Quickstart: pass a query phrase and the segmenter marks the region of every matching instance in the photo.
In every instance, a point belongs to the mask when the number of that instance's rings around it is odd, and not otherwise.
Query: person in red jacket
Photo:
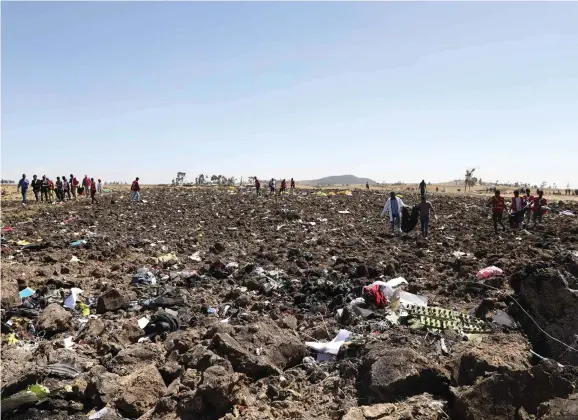
[[[505,231],[505,227],[502,220],[503,214],[505,207],[505,202],[504,198],[500,196],[500,190],[495,190],[495,196],[490,199],[490,204],[492,208],[492,218],[494,226],[495,232],[498,235],[498,226],[497,228],[498,222],[502,227],[503,231]]]
[[[140,190],[139,177],[136,177],[135,182],[134,180],[131,186],[132,197],[133,201],[140,201]]]
[[[70,176],[70,180],[69,182],[72,190],[72,194],[75,200],[77,195],[77,190],[79,183],[76,177],[71,174]]]
[[[284,178],[281,183],[281,186],[279,191],[278,194],[279,195],[283,194],[286,190],[286,181]]]
[[[538,197],[535,197],[532,204],[532,216],[533,226],[535,227],[538,221],[541,223],[542,221],[542,216],[547,213],[547,200],[543,196],[543,191],[539,189],[538,193]]]
[[[84,194],[86,199],[88,199],[90,194],[90,190],[91,184],[90,180],[86,174],[83,179],[82,184],[84,188]]]

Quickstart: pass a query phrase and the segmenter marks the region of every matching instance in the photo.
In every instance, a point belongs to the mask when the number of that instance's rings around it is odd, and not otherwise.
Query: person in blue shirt
[[[21,179],[18,184],[17,191],[21,191],[23,199],[22,202],[25,205],[27,205],[27,191],[29,186],[29,182],[25,174],[23,174]]]

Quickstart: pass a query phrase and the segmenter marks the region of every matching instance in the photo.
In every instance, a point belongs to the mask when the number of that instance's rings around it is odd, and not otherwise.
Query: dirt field
[[[495,236],[484,194],[431,193],[430,198],[439,218],[431,223],[429,241],[421,239],[418,227],[408,234],[392,235],[386,219],[378,218],[383,206],[384,191],[353,191],[352,195],[328,194],[329,190],[299,189],[295,196],[256,198],[252,189],[143,187],[141,204],[129,202],[128,187],[100,196],[98,205],[90,206],[87,201],[22,206],[13,190],[2,200],[2,417],[14,419],[84,419],[104,408],[108,418],[174,419],[448,419],[578,419],[578,398],[575,389],[578,378],[578,218],[560,212],[578,212],[578,202],[565,200],[546,215],[541,226]],[[402,277],[408,282],[403,291],[427,298],[428,311],[402,303],[399,291],[381,308],[371,296],[360,302],[363,286]],[[350,337],[331,354],[319,353],[306,343],[329,343],[342,330],[348,330]],[[478,271],[491,265],[502,269],[503,275],[478,280]],[[63,307],[73,288],[83,289],[71,309]],[[418,194],[401,190],[405,204],[417,204]],[[27,286],[36,293],[21,300]],[[433,307],[458,311],[458,315],[437,311]],[[43,395],[33,384],[46,386]]]

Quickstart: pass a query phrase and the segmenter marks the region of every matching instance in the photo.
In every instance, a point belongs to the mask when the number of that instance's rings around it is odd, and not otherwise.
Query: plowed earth
[[[378,218],[385,197],[375,192],[354,192],[353,196],[317,196],[313,190],[275,198],[256,197],[252,191],[161,187],[143,190],[143,203],[131,203],[125,193],[104,194],[95,207],[83,200],[23,209],[17,201],[3,201],[2,266],[2,381],[3,417],[17,419],[83,419],[106,407],[109,414],[100,418],[205,419],[230,418],[257,419],[578,419],[576,390],[578,355],[578,218],[550,212],[536,229],[494,235],[485,197],[440,194],[430,197],[439,219],[431,223],[429,241],[422,240],[417,230],[400,236],[389,233],[388,220]],[[361,295],[362,287],[380,279],[387,280],[402,276],[408,281],[405,291],[428,297],[428,306],[468,312],[489,319],[498,309],[512,316],[515,326],[491,324],[494,332],[468,340],[453,331],[429,331],[391,322],[384,311],[367,306],[373,312],[367,318],[353,314],[340,318],[337,312]],[[316,354],[305,342],[330,342],[342,328],[352,333],[335,358],[316,362]],[[38,383],[50,390],[47,397],[13,410],[5,409],[5,400]],[[83,289],[77,300],[89,306],[90,316],[78,304],[73,311],[62,307],[72,287]],[[143,267],[156,277],[156,285],[132,284],[133,275]],[[478,281],[475,273],[488,266],[499,266],[505,275]],[[28,286],[37,293],[21,301],[18,292]],[[417,204],[417,195],[404,194],[405,204]],[[146,316],[152,322],[142,330],[136,321]],[[578,210],[576,203],[562,203],[558,209]],[[72,371],[57,373],[54,364]],[[86,245],[70,246],[77,240],[86,240]],[[23,239],[34,246],[17,245]]]

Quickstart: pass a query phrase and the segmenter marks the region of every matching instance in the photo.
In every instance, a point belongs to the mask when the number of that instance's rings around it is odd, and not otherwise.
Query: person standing
[[[88,199],[90,194],[91,182],[87,175],[86,174],[83,180],[83,183],[85,198]]]
[[[369,190],[369,184],[370,183],[366,182],[366,190]]]
[[[59,176],[58,175],[56,182],[56,193],[57,201],[64,201],[64,196],[63,183]]]
[[[261,184],[257,177],[255,177],[255,186],[257,197],[261,196],[260,195],[260,192]]]
[[[17,187],[17,191],[21,191],[22,197],[22,203],[23,205],[27,205],[27,193],[29,185],[30,184],[24,173],[22,177],[19,182]]]
[[[101,179],[98,179],[97,190],[98,194],[102,194],[103,190],[103,185]]]
[[[290,183],[291,194],[292,196],[295,192],[295,182],[293,178],[291,178]]]
[[[47,203],[49,200],[50,181],[49,180],[45,175],[43,175],[41,185],[41,201],[45,201],[45,199]]]
[[[274,195],[276,187],[276,182],[274,178],[270,178],[272,179],[269,181],[270,194],[268,195]]]
[[[429,201],[426,201],[426,197],[422,195],[421,201],[419,207],[421,227],[422,236],[427,239],[429,229],[430,211],[437,221],[437,216],[434,209],[432,205]]]
[[[95,195],[96,197],[97,187],[93,177],[92,179],[91,177],[90,192],[91,200],[92,204],[95,204],[97,201]]]
[[[281,183],[280,189],[278,194],[281,195],[286,191],[286,181],[284,178]]]
[[[77,194],[77,190],[79,183],[76,177],[72,176],[74,175],[72,173],[70,176],[70,183],[72,190],[72,194],[75,199],[76,199]]]
[[[63,200],[64,202],[65,196],[69,196],[68,197],[69,202],[71,200],[70,185],[69,181],[67,180],[66,176],[64,176],[62,177],[63,189]]]
[[[497,228],[498,222],[502,227],[503,231],[505,231],[505,227],[502,220],[503,214],[505,207],[505,202],[504,198],[500,196],[500,190],[495,190],[495,195],[490,200],[490,204],[492,208],[492,218],[494,226],[495,232],[498,235],[498,226]]]
[[[534,200],[534,196],[531,193],[531,191],[528,187],[525,191],[524,199],[527,203],[525,212],[524,216],[526,221],[526,225],[528,226],[530,221],[531,215],[532,213],[531,206]]]
[[[522,228],[522,224],[526,207],[526,203],[524,198],[519,196],[519,191],[515,189],[514,193],[514,197],[512,197],[511,208],[510,206],[512,216],[514,220],[514,229],[518,230]]]
[[[87,188],[88,184],[88,179],[86,174],[83,179],[81,185],[82,183],[83,190],[86,196],[88,196],[89,193]]]
[[[401,209],[405,206],[403,202],[400,198],[396,197],[395,192],[391,192],[389,197],[385,204],[380,216],[382,217],[389,212],[389,215],[391,226],[392,233],[400,230],[400,225],[401,221],[400,217],[401,213]]]
[[[39,199],[39,195],[41,191],[42,182],[41,180],[37,178],[37,175],[33,175],[33,180],[31,184],[35,198],[35,199],[38,204]]]
[[[542,216],[547,213],[547,208],[544,207],[547,205],[547,200],[543,196],[543,190],[538,190],[538,197],[535,197],[532,204],[532,210],[533,214],[532,215],[533,227],[536,227],[537,222],[542,222]]]
[[[422,180],[420,184],[419,185],[421,198],[423,199],[426,195],[426,185],[425,180]]]
[[[49,179],[49,191],[50,201],[53,202],[54,202],[54,184],[53,180]]]
[[[139,177],[136,177],[135,182],[134,180],[131,186],[132,198],[132,200],[137,202],[140,201],[140,190]]]

